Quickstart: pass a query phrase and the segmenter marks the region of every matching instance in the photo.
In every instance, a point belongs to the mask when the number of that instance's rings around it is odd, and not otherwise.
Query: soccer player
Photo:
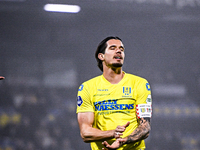
[[[145,150],[145,144],[144,140],[148,137],[151,129],[150,124],[150,120],[152,113],[152,103],[150,86],[146,79],[124,72],[122,68],[125,56],[125,49],[121,39],[118,37],[111,36],[104,39],[98,46],[95,55],[99,67],[103,74],[84,82],[79,88],[77,98],[77,117],[80,130],[80,134],[84,142],[91,142],[91,150],[107,150],[111,149],[124,150]]]

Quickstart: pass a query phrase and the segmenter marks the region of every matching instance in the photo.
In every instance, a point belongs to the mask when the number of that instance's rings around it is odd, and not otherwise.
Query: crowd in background
[[[1,94],[0,117],[0,150],[69,150],[88,149],[88,144],[84,144],[79,134],[79,130],[76,118],[76,91],[78,87],[73,89],[61,88],[34,87],[14,86],[8,86],[4,80],[4,84],[0,84],[1,89],[0,94]],[[172,131],[162,130],[161,124],[162,125],[166,123],[165,118],[159,116],[166,112],[160,111],[159,106],[154,109],[154,114],[155,118],[152,119],[152,133],[147,141],[147,145],[149,145],[149,149],[157,150],[158,149],[164,149],[169,145],[175,149],[186,150],[196,150],[200,148],[200,137],[194,133],[189,133],[184,134],[182,130],[173,130],[174,125],[170,126],[164,125]],[[142,69],[138,74],[150,74],[148,78],[151,83],[175,83],[179,84],[181,80],[178,75],[169,71],[163,74],[160,72],[151,72],[146,69],[143,73]],[[197,69],[186,73],[191,74],[190,76],[194,82],[192,82],[193,86],[191,88],[191,81],[187,82],[187,79],[181,83],[186,85],[188,89],[196,87],[195,91],[200,91],[200,70]],[[197,106],[196,112],[198,117],[200,113],[199,97],[192,97],[197,96],[199,92],[195,92],[193,96],[193,91],[189,91],[188,96]],[[175,119],[173,123],[180,122],[175,125],[181,125],[186,119],[179,120]],[[154,95],[154,101],[155,105],[159,101]],[[160,144],[156,146],[155,142],[159,139]],[[158,131],[159,127],[162,131]],[[190,120],[191,123],[194,120]],[[190,144],[187,144],[189,140]],[[182,139],[180,140],[181,135]],[[169,108],[168,112],[170,112]]]
[[[78,142],[76,138],[79,134],[78,125],[76,119],[76,115],[75,111],[76,105],[76,99],[70,99],[66,97],[66,92],[62,89],[33,88],[21,87],[11,87],[9,92],[7,92],[9,99],[4,99],[5,102],[1,102],[2,104],[0,108],[0,150],[65,150],[73,150],[78,149]]]

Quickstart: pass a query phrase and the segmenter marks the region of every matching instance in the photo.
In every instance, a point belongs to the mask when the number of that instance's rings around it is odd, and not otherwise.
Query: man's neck
[[[124,71],[123,73],[122,68],[121,68],[114,70],[110,69],[106,70],[103,71],[103,75],[107,81],[108,80],[111,84],[116,84],[120,82],[124,76]]]

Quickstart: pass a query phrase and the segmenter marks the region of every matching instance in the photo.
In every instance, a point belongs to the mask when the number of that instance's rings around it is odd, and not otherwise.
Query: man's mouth
[[[122,59],[122,57],[120,56],[116,56],[113,58],[118,59]]]

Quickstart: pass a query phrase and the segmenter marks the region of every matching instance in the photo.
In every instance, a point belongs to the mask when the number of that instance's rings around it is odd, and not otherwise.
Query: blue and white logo
[[[78,95],[77,100],[77,105],[80,107],[82,105],[83,101],[80,95],[79,97]]]
[[[78,91],[82,91],[84,86],[85,85],[82,85],[80,86]]]
[[[124,95],[130,95],[131,93],[131,87],[123,87],[123,91]]]
[[[146,87],[149,92],[151,90],[150,87],[149,83],[146,83]]]

